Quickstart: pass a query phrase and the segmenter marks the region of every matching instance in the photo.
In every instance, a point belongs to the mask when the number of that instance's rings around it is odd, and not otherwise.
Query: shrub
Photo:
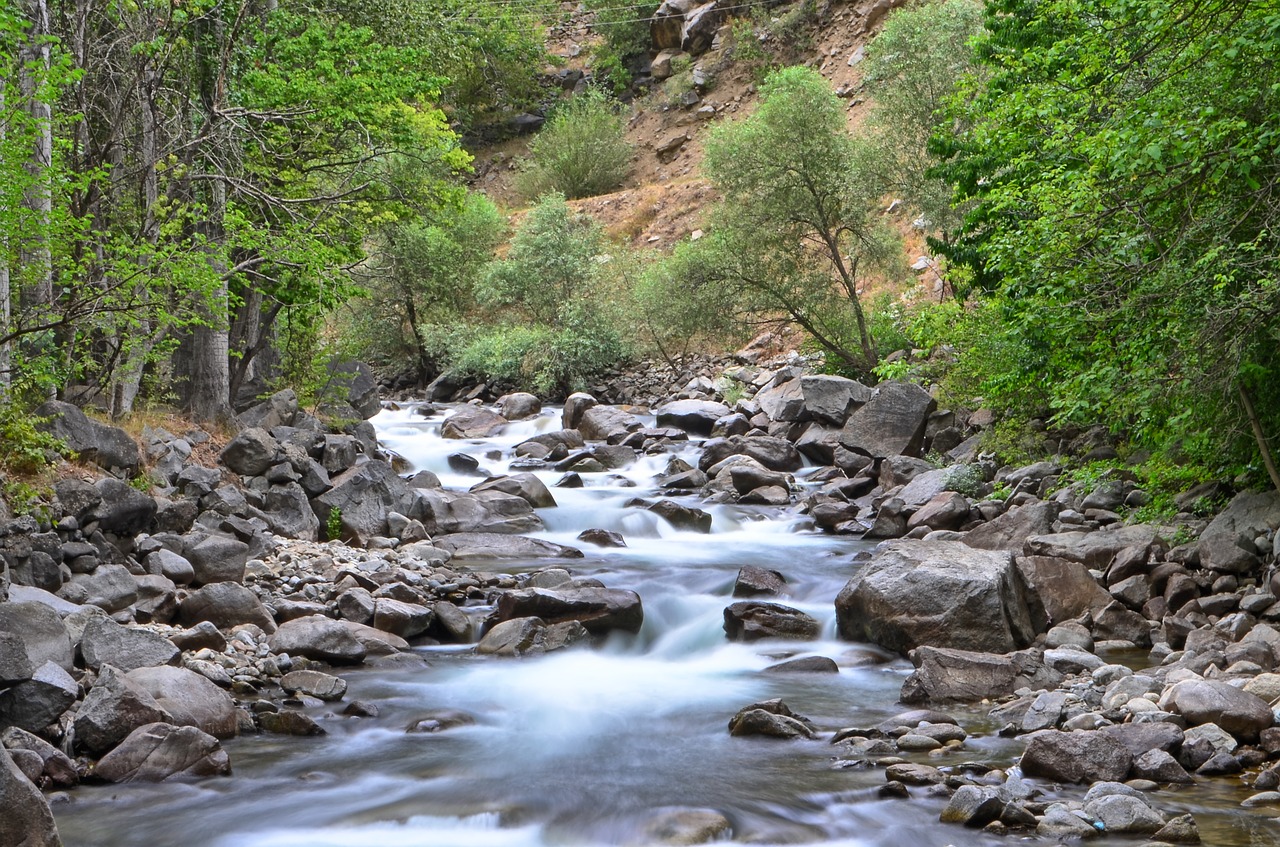
[[[597,88],[567,100],[555,110],[547,124],[530,145],[530,159],[518,176],[517,188],[527,199],[535,199],[552,192],[557,192],[571,199],[598,195],[617,189],[629,173],[632,149],[624,138],[625,122],[616,104]]]

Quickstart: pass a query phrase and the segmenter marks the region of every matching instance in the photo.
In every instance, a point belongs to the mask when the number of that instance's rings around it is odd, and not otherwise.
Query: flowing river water
[[[742,705],[777,697],[824,729],[872,725],[905,709],[895,701],[910,664],[835,637],[834,597],[857,568],[852,557],[869,543],[815,533],[792,511],[762,507],[708,506],[714,517],[711,534],[675,530],[651,513],[624,504],[635,496],[650,496],[670,454],[645,456],[623,472],[589,475],[581,489],[552,488],[558,507],[538,510],[548,529],[536,536],[582,548],[587,558],[565,562],[478,564],[476,570],[527,571],[555,564],[642,595],[646,621],[638,635],[616,635],[601,646],[512,660],[476,656],[470,647],[422,647],[428,668],[347,670],[348,697],[377,704],[377,718],[342,718],[340,706],[312,712],[329,734],[320,738],[249,736],[226,742],[235,775],[196,783],[81,787],[54,808],[67,847],[205,847],[558,847],[645,844],[645,826],[670,808],[711,808],[730,818],[737,843],[892,846],[1004,844],[1006,840],[937,822],[945,801],[914,788],[912,801],[879,798],[883,770],[839,767],[839,749],[824,740],[796,741],[729,737],[726,722]],[[373,420],[382,442],[418,468],[436,472],[447,488],[465,489],[480,479],[450,471],[447,455],[467,451],[494,474],[507,471],[514,445],[539,432],[559,429],[559,409],[510,426],[497,437],[467,442],[441,440],[441,416],[424,417],[406,409],[384,411]],[[817,642],[727,643],[721,624],[741,565],[778,569],[789,581],[787,603],[823,621],[824,636]],[[1195,812],[1208,844],[1277,844],[1273,820],[1237,812],[1225,789],[1160,794],[1162,809]],[[951,710],[969,730],[983,732],[947,759],[918,759],[937,765],[974,761],[1004,768],[1020,747],[997,737],[981,711]],[[405,727],[426,713],[455,709],[474,717],[474,724],[431,734],[406,734]],[[825,655],[840,664],[840,674],[769,673],[764,670],[783,657]],[[587,527],[623,533],[627,548],[602,550],[574,540]],[[690,444],[680,454],[696,465],[697,446]],[[550,487],[560,473],[538,472]]]

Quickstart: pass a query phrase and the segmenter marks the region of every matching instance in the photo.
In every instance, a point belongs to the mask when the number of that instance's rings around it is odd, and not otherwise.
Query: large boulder
[[[129,476],[135,476],[141,464],[141,454],[137,444],[124,430],[88,418],[81,409],[69,403],[52,400],[43,404],[32,413],[37,428],[63,441],[80,459],[91,462],[110,471],[123,471]]]
[[[732,456],[746,456],[756,461],[769,470],[784,472],[793,472],[803,467],[803,460],[798,450],[789,442],[783,439],[769,436],[734,436],[729,438],[713,439],[705,443],[699,462],[699,469],[707,471]]]
[[[855,380],[833,375],[805,375],[800,378],[805,417],[840,427],[844,425],[852,413],[867,403],[873,397],[873,390]]]
[[[1063,676],[1044,665],[1042,653],[1032,650],[1025,650],[1003,655],[932,647],[920,647],[911,652],[910,657],[916,669],[903,684],[900,697],[903,703],[973,702],[1010,695],[1024,686],[1034,689],[1056,686]]]
[[[245,476],[257,476],[263,474],[281,460],[283,447],[265,428],[251,427],[237,434],[220,453],[219,458],[223,465],[235,473]]]
[[[177,658],[179,651],[170,640],[155,632],[133,627],[126,627],[107,617],[95,617],[86,626],[80,641],[80,651],[86,666],[95,670],[108,663],[126,673],[135,669],[169,664]]]
[[[263,510],[268,526],[273,533],[279,536],[310,541],[315,541],[319,538],[320,522],[310,503],[307,490],[297,482],[286,482],[272,485],[265,494]]]
[[[508,424],[508,420],[495,412],[480,406],[465,405],[457,408],[443,423],[440,434],[442,438],[459,439],[484,438],[495,434]]]
[[[643,422],[635,416],[614,406],[600,405],[593,405],[581,412],[576,427],[587,441],[607,441],[612,439],[643,428]]]
[[[0,845],[7,847],[61,847],[61,842],[49,804],[41,792],[14,763],[8,749],[0,748]]]
[[[1080,563],[1053,557],[1031,556],[1016,558],[1017,568],[1028,589],[1027,596],[1033,624],[1038,632],[1045,632],[1053,625],[1077,618],[1087,613],[1099,612],[1112,602],[1112,596],[1094,579],[1085,566]]]
[[[242,585],[232,582],[220,582],[206,585],[186,597],[179,606],[178,618],[184,625],[191,626],[204,621],[210,622],[220,629],[230,629],[241,624],[253,624],[270,633],[275,631],[275,623],[271,615],[252,591]]]
[[[237,416],[237,422],[243,429],[258,428],[264,431],[283,426],[292,427],[297,419],[300,407],[297,395],[292,389],[283,389],[249,408]]]
[[[0,727],[15,727],[32,732],[39,732],[56,721],[77,699],[80,687],[67,671],[52,661],[46,661],[34,670],[30,678],[0,691]]]
[[[367,648],[344,623],[319,615],[311,615],[284,622],[271,637],[269,643],[272,652],[300,656],[336,664],[360,664],[368,654]]]
[[[132,732],[113,750],[102,758],[95,769],[95,776],[112,783],[157,782],[178,778],[198,778],[231,774],[230,762],[218,739],[192,726],[177,726],[160,721],[139,727]]]
[[[502,593],[495,609],[486,623],[492,625],[519,618],[537,617],[547,624],[577,621],[592,634],[601,634],[614,630],[638,632],[643,622],[643,609],[639,595],[630,590],[598,588],[579,588],[555,590],[536,588],[528,588]]]
[[[78,605],[87,605],[99,607],[110,614],[126,609],[137,601],[137,584],[133,575],[123,565],[99,565],[92,574],[73,574],[71,579],[58,590],[57,596]]]
[[[247,543],[228,535],[215,534],[202,537],[193,534],[189,539],[182,552],[192,566],[194,577],[193,584],[206,585],[221,582],[243,582],[250,549]]]
[[[515,534],[540,530],[544,527],[529,501],[520,496],[495,489],[470,493],[458,492],[441,489],[413,489],[406,515],[420,521],[430,535],[472,532]]]
[[[1029,537],[1023,549],[1027,555],[1056,557],[1078,562],[1090,568],[1105,569],[1117,553],[1126,548],[1148,548],[1155,543],[1159,537],[1157,528],[1148,525],[1138,524],[1121,526],[1090,532],[1076,531]]]
[[[387,534],[387,516],[392,511],[408,514],[412,496],[410,487],[386,462],[372,460],[342,472],[331,481],[333,488],[310,501],[321,526],[328,526],[332,514],[337,511],[343,536],[365,544],[372,537]]]
[[[590,639],[590,633],[576,619],[550,625],[535,616],[509,620],[496,624],[484,636],[476,647],[477,653],[483,655],[513,656],[534,655],[570,647]]]
[[[486,491],[495,491],[519,497],[535,508],[551,508],[557,505],[554,497],[545,484],[535,475],[528,472],[491,478],[472,486],[470,492],[476,494]]]
[[[900,455],[917,456],[922,455],[928,418],[936,408],[936,403],[926,390],[913,383],[885,382],[877,387],[869,400],[849,416],[841,435],[841,443],[847,449],[876,459]]]
[[[158,510],[157,503],[153,498],[118,479],[107,477],[96,482],[94,486],[101,498],[93,513],[93,517],[98,521],[99,529],[121,536],[132,535],[149,530]]]
[[[837,622],[842,637],[869,642],[903,653],[922,645],[986,652],[1008,652],[1027,645],[1035,635],[1023,587],[1011,553],[977,550],[948,542],[904,540],[883,543],[836,599]]]
[[[1201,534],[1199,540],[1200,563],[1204,567],[1231,573],[1247,573],[1259,566],[1260,560],[1252,541],[1258,537],[1280,528],[1280,491],[1244,492],[1236,496],[1226,508],[1214,518]]]
[[[744,601],[732,604],[724,610],[724,629],[729,640],[749,642],[767,638],[776,638],[808,641],[817,639],[821,634],[821,624],[813,617],[799,610],[780,604],[755,601]]]
[[[1209,680],[1185,680],[1174,684],[1163,692],[1159,705],[1163,709],[1181,714],[1190,725],[1214,724],[1233,735],[1246,740],[1255,740],[1261,731],[1270,728],[1274,722],[1271,708],[1266,700],[1221,681]]]
[[[981,549],[1023,551],[1028,537],[1052,534],[1054,524],[1064,507],[1055,501],[1038,501],[1010,509],[992,520],[969,531],[962,540],[965,545]]]
[[[442,536],[434,540],[435,547],[449,552],[454,560],[465,561],[512,559],[582,558],[584,554],[580,550],[551,542],[524,536],[477,532],[468,532]]]
[[[103,665],[96,682],[77,711],[74,723],[76,744],[91,754],[100,756],[113,748],[134,730],[149,723],[160,722],[173,723],[172,716],[145,690],[110,665]]]
[[[214,683],[194,671],[179,667],[159,666],[136,669],[125,675],[128,682],[152,696],[158,705],[172,716],[171,722],[176,725],[194,727],[216,738],[223,739],[235,737],[238,730],[236,706],[231,697]]]
[[[1044,730],[1030,736],[1020,763],[1025,776],[1049,778],[1064,783],[1090,783],[1102,781],[1119,782],[1125,780],[1133,763],[1133,756],[1123,744],[1105,733],[1094,731],[1063,732],[1056,730]]]
[[[73,667],[73,654],[72,645],[64,622],[56,611],[44,602],[10,602],[0,604],[0,632],[10,633],[21,641],[31,667],[37,668],[50,660],[69,672]]]
[[[656,419],[658,426],[674,426],[696,435],[710,436],[718,419],[730,414],[731,410],[724,404],[712,401],[687,399],[672,401],[656,409]]]
[[[337,383],[345,388],[343,400],[365,420],[373,417],[381,411],[381,400],[377,377],[372,368],[364,362],[349,360],[335,360],[330,362],[329,372]]]

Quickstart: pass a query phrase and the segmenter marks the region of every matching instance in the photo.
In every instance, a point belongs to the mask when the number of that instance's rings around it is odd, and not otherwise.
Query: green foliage
[[[571,199],[592,196],[609,192],[620,186],[630,170],[632,150],[624,138],[625,122],[617,106],[599,89],[590,89],[585,93],[572,97],[556,108],[544,128],[530,144],[530,159],[519,175],[517,185],[522,194],[532,200],[554,191]]]
[[[772,74],[761,88],[761,106],[748,119],[716,127],[707,143],[704,167],[714,186],[726,198],[713,212],[711,234],[695,244],[702,266],[710,269],[709,276],[731,289],[736,307],[761,323],[780,316],[801,326],[829,357],[854,373],[865,374],[878,362],[876,347],[857,290],[874,271],[893,273],[902,260],[895,236],[873,209],[882,189],[876,177],[877,149],[853,140],[846,132],[843,105],[817,71],[795,66]]]
[[[977,72],[979,65],[969,42],[982,28],[982,3],[977,0],[931,0],[902,7],[889,15],[880,34],[868,45],[864,81],[874,101],[868,129],[875,134],[885,152],[885,184],[929,222],[928,230],[948,232],[959,224],[959,215],[951,204],[953,185],[928,173],[937,160],[927,150],[928,140],[946,119],[945,108],[963,76]]]
[[[36,428],[44,420],[30,416],[29,410],[14,402],[0,403],[0,469],[6,473],[28,476],[35,474],[49,467],[58,455],[69,455],[68,447],[64,442]]]
[[[630,302],[631,324],[637,343],[643,348],[656,353],[671,364],[693,349],[743,341],[744,327],[736,317],[733,289],[715,276],[715,269],[704,264],[707,254],[697,246],[698,242],[683,241],[679,244],[671,255],[647,265],[632,289]]]
[[[649,20],[661,5],[660,0],[646,0],[642,3],[635,0],[586,0],[584,6],[595,15],[593,29],[602,36],[610,52],[623,59],[647,52],[650,44],[650,29]]]
[[[1280,319],[1279,173],[1273,161],[1280,130],[1280,8],[1277,3],[1029,0],[994,0],[987,4],[986,32],[976,45],[985,70],[958,98],[934,146],[949,159],[942,176],[957,184],[968,208],[963,233],[946,248],[953,262],[968,265],[979,288],[992,294],[981,314],[988,330],[961,351],[992,405],[1027,412],[1038,407],[1062,423],[1103,423],[1141,445],[1224,475],[1256,464],[1259,447],[1251,433],[1243,398],[1252,400],[1264,437],[1280,430]]]
[[[342,536],[342,512],[340,508],[335,507],[330,509],[325,525],[325,538],[330,541],[341,540]]]
[[[980,498],[986,493],[987,487],[986,480],[981,468],[976,465],[960,465],[951,469],[944,481],[944,489],[956,492],[971,498]]]
[[[506,385],[525,388],[543,397],[563,396],[586,387],[591,377],[618,363],[626,355],[626,347],[618,332],[611,325],[590,321],[583,321],[555,329],[537,325],[492,325],[469,329],[470,340],[458,349],[451,362],[457,372]]]

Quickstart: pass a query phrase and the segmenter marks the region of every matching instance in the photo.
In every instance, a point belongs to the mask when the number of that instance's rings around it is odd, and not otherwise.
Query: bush
[[[617,106],[600,90],[590,89],[564,102],[555,110],[547,124],[530,145],[530,159],[517,178],[517,190],[531,200],[556,191],[570,199],[594,196],[618,188],[629,173],[633,148],[624,139],[625,122]]]

